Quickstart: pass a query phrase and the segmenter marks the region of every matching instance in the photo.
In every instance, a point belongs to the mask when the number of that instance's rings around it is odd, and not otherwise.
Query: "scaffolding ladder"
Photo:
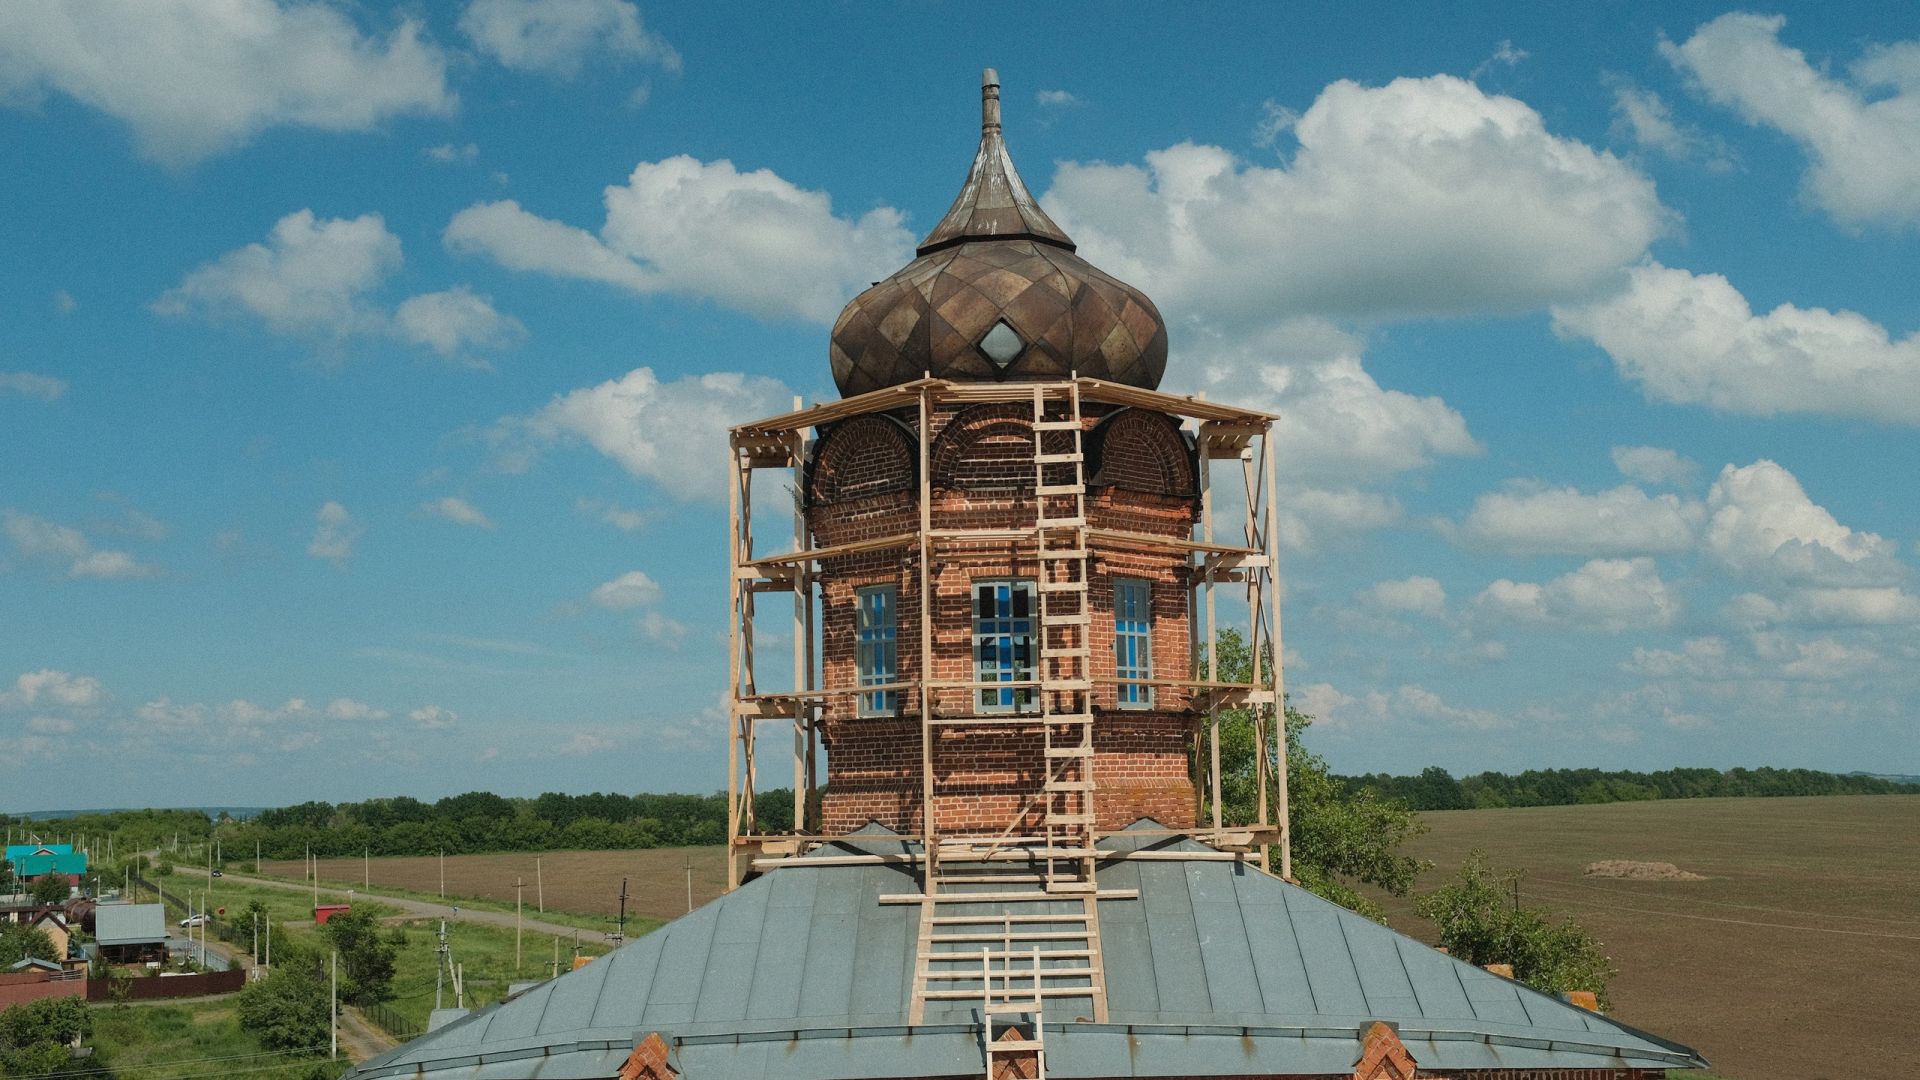
[[[1039,1003],[1052,998],[1083,999],[1086,1018],[1104,1023],[1107,1012],[1097,901],[1122,895],[1098,890],[1096,879],[1090,587],[1083,424],[1078,383],[1034,385],[1031,392],[1035,514],[1030,532],[1036,560],[1034,595],[1031,697],[1008,714],[927,717],[928,734],[941,723],[1037,729],[1041,736],[1038,782],[998,836],[939,836],[930,828],[910,1022],[922,1023],[927,1003],[985,997],[995,1006],[990,979],[978,991],[953,984],[980,978],[979,968],[968,961],[980,943],[998,940],[1003,948],[985,953],[989,965],[1031,956],[1034,967],[1029,1005],[1037,1033]],[[995,1013],[984,1014],[990,1076]]]

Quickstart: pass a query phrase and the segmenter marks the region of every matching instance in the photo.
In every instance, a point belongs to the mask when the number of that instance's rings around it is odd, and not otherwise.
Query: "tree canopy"
[[[1440,945],[1458,958],[1477,965],[1511,964],[1514,978],[1545,991],[1593,991],[1603,1009],[1610,1007],[1606,984],[1617,973],[1590,934],[1571,919],[1554,922],[1547,908],[1521,905],[1517,888],[1523,872],[1488,867],[1482,851],[1471,852],[1455,879],[1416,901],[1416,912],[1437,924]]]
[[[1369,790],[1351,791],[1331,773],[1324,759],[1304,746],[1302,738],[1313,719],[1289,706],[1284,710],[1293,876],[1304,888],[1375,919],[1383,918],[1382,909],[1354,887],[1364,882],[1396,896],[1407,895],[1425,864],[1401,852],[1404,843],[1425,830],[1407,805]],[[1222,820],[1237,824],[1253,823],[1257,809],[1257,765],[1262,757],[1254,737],[1254,717],[1248,709],[1222,711]],[[1242,683],[1251,677],[1252,653],[1240,633],[1228,629],[1217,636],[1219,679]],[[1263,671],[1271,661],[1270,652],[1263,657]],[[1267,768],[1275,765],[1268,747]]]

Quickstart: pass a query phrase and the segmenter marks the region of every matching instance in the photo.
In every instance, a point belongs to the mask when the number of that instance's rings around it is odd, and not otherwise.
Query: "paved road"
[[[448,918],[462,922],[488,924],[511,930],[515,925],[515,916],[507,913],[468,908],[457,912],[451,905],[383,894],[375,890],[347,890],[321,885],[318,891],[327,896],[344,898],[350,894],[373,897],[380,904],[400,909],[409,917]],[[602,944],[612,944],[609,933],[545,922],[535,918],[525,918],[521,924],[525,930],[569,938],[577,932],[581,940]],[[221,880],[306,893],[313,892],[310,884],[275,880],[227,872]],[[206,875],[205,868],[176,867],[176,873]]]

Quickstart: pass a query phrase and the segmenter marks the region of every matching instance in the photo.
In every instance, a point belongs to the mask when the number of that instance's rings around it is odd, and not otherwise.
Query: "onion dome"
[[[982,139],[964,187],[947,213],[917,249],[917,259],[849,302],[832,329],[830,350],[834,378],[842,394],[850,396],[930,376],[961,381],[1038,381],[1083,376],[1157,389],[1168,356],[1165,322],[1144,293],[1096,268],[1075,253],[1075,245],[1036,203],[1014,168],[1001,133],[999,79],[991,68],[984,75]]]

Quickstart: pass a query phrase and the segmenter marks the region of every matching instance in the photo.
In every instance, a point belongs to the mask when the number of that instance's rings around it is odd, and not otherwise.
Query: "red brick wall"
[[[1101,828],[1116,828],[1148,815],[1174,826],[1193,825],[1196,810],[1187,756],[1193,721],[1184,689],[1156,687],[1151,710],[1117,710],[1115,688],[1108,684],[1094,693],[1096,810]],[[933,528],[1030,529],[1034,516],[1030,407],[997,405],[936,413],[931,457]],[[852,695],[830,698],[826,710],[827,792],[823,800],[824,829],[828,834],[848,833],[873,820],[907,833],[920,830],[921,748],[918,694],[906,692],[899,717],[858,717]],[[824,438],[809,481],[809,524],[819,547],[918,530],[917,452],[890,421],[867,416]],[[1039,784],[1044,761],[1038,730],[940,728],[933,753],[936,825],[942,833],[999,832]],[[1086,509],[1091,527],[1185,538],[1194,522],[1190,467],[1175,429],[1151,416],[1109,426],[1104,455],[1116,465],[1102,476],[1124,485],[1090,488]],[[1152,583],[1154,618],[1152,652],[1155,677],[1185,678],[1190,668],[1185,559],[1179,555],[1094,541],[1090,547],[1090,672],[1096,679],[1113,677],[1112,578],[1144,578]],[[831,559],[821,572],[822,685],[829,689],[855,686],[855,592],[863,586],[892,583],[899,588],[899,671],[902,682],[921,677],[918,546]],[[971,585],[986,578],[1035,577],[1036,565],[1030,542],[998,540],[940,549],[933,569],[933,678],[971,680]],[[973,712],[967,690],[937,691],[933,707],[944,716]],[[1071,438],[1063,433],[1049,451],[1065,450]]]

